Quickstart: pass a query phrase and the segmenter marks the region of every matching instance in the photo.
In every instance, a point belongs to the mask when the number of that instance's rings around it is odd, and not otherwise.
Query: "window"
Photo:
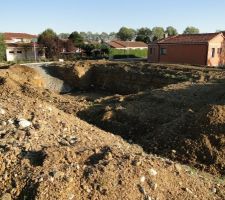
[[[222,52],[222,48],[218,48],[217,51],[218,54],[221,54]]]
[[[22,51],[17,51],[17,54],[22,54]]]
[[[161,56],[162,55],[166,55],[167,53],[167,49],[165,48],[161,48],[160,51]]]
[[[10,54],[14,54],[14,51],[9,51]]]
[[[215,48],[212,48],[212,57],[215,57]]]

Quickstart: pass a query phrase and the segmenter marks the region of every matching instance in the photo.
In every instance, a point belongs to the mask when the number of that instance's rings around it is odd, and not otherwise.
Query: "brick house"
[[[172,36],[167,38],[162,39],[152,43],[148,47],[148,62],[160,63],[189,64],[195,65],[216,66],[221,66],[225,64],[225,38],[223,33],[209,33],[205,34],[192,34]]]
[[[38,39],[37,38],[37,37],[38,36],[25,33],[3,33],[3,35],[6,45],[6,60],[9,61],[33,61],[46,58],[45,57],[45,53],[44,49],[39,48],[37,44],[32,42]]]

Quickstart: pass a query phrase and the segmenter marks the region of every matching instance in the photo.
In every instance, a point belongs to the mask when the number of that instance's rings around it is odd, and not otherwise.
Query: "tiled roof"
[[[111,47],[116,48],[144,48],[148,46],[148,45],[143,42],[139,42],[123,41],[118,41],[114,40],[108,43]]]
[[[12,40],[13,38],[17,38],[28,39],[37,38],[37,35],[33,35],[25,33],[13,33],[5,32],[7,33],[3,33],[5,40]]]
[[[157,41],[157,43],[161,44],[166,43],[166,44],[181,43],[206,43],[208,42],[215,37],[222,33],[208,33],[204,34],[185,34],[181,35],[173,36]]]

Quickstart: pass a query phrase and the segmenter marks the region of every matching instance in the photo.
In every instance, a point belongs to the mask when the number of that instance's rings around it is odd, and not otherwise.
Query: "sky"
[[[174,26],[180,34],[188,26],[194,26],[199,28],[201,32],[214,32],[217,30],[225,30],[225,0],[140,0],[1,0],[0,23],[0,32],[23,32],[35,34],[39,34],[47,28],[51,28],[58,33],[70,33],[74,31],[89,31],[101,33],[102,32],[117,32],[123,26],[124,26],[136,29],[143,27],[147,27],[151,28],[155,26],[161,26],[165,28],[168,26]]]

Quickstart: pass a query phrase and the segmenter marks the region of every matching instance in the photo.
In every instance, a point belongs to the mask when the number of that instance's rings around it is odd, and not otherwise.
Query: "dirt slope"
[[[120,137],[101,130],[81,120],[72,114],[64,112],[68,107],[63,104],[79,106],[82,102],[69,99],[42,89],[40,81],[34,82],[30,78],[36,74],[25,67],[16,67],[8,70],[0,70],[0,112],[0,161],[0,195],[2,199],[38,199],[42,200],[51,199],[153,199],[203,199],[224,199],[224,183],[222,179],[215,178],[208,174],[198,172],[193,169],[153,155],[145,153],[139,145],[129,144]],[[18,76],[18,69],[22,75]],[[87,104],[83,102],[83,108]]]

